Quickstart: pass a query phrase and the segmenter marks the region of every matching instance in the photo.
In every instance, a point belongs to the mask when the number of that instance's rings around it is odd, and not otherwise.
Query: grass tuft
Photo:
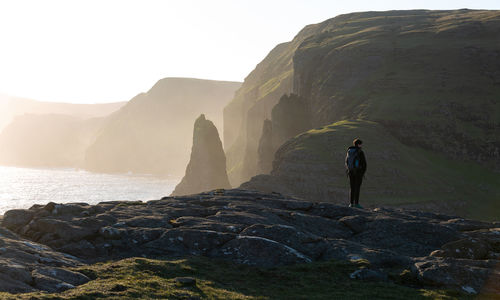
[[[405,286],[404,276],[399,276],[399,282],[365,282],[351,279],[349,275],[357,269],[369,267],[368,263],[362,260],[354,262],[331,261],[272,268],[260,268],[201,257],[192,257],[178,260],[161,259],[131,258],[114,262],[100,263],[75,269],[92,276],[94,280],[70,290],[57,294],[40,293],[18,294],[14,295],[6,293],[0,294],[1,299],[429,299],[467,299],[467,295],[451,291],[424,289]],[[192,285],[179,285],[176,281],[176,277],[193,277],[197,282]]]

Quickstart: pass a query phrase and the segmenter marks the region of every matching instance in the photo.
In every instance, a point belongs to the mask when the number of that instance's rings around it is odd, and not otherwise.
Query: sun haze
[[[127,101],[141,91],[146,91],[158,80],[165,77],[190,77],[220,80],[241,81],[276,44],[290,40],[305,25],[319,22],[342,13],[365,10],[409,9],[418,8],[436,9],[473,8],[499,9],[500,5],[495,1],[420,1],[417,6],[410,1],[385,1],[379,4],[372,1],[339,2],[335,1],[121,1],[0,1],[0,93],[31,98],[38,100],[80,103],[91,103]]]

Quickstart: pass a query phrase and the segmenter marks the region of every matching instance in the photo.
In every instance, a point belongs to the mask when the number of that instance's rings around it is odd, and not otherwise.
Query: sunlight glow
[[[250,1],[126,1],[120,0],[98,1],[83,1],[51,0],[45,1],[9,0],[0,2],[0,93],[33,98],[37,100],[84,103],[126,101],[140,92],[146,91],[158,80],[165,77],[191,77],[208,79],[242,81],[276,44],[292,39],[295,34],[307,24],[316,23],[343,13],[357,11],[422,8],[433,9],[477,8],[500,9],[499,1],[348,1]]]

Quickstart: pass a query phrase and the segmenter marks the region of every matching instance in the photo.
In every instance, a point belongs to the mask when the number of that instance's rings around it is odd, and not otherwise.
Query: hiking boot
[[[361,209],[363,209],[363,207],[359,204],[355,204],[354,207]]]

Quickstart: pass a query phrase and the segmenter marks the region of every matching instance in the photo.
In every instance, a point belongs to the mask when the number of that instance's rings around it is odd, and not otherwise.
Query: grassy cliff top
[[[411,147],[402,143],[389,133],[379,123],[363,120],[345,120],[311,130],[296,137],[283,145],[277,152],[273,174],[277,176],[295,178],[287,170],[295,165],[309,166],[311,185],[316,180],[319,185],[318,189],[347,191],[347,181],[344,171],[344,162],[347,148],[356,136],[364,141],[363,149],[367,158],[368,168],[362,188],[362,202],[367,205],[414,205],[422,207],[428,204],[449,204],[457,209],[455,213],[472,218],[493,220],[498,218],[500,190],[500,175],[475,163],[452,160],[443,155],[416,147]],[[326,180],[326,186],[319,182],[320,178]]]

